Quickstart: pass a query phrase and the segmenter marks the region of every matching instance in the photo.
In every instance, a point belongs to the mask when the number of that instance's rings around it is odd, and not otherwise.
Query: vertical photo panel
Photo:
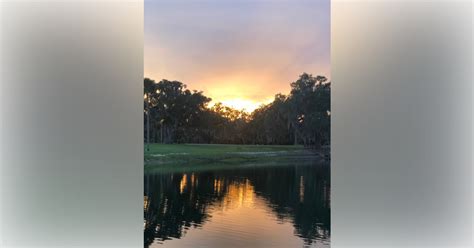
[[[222,1],[218,0],[184,1],[145,1],[143,122],[144,162],[144,247],[330,247],[330,121],[331,117],[330,36],[330,1],[278,1],[250,0]]]

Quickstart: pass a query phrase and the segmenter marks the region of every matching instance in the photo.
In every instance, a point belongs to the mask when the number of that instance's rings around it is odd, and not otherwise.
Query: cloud
[[[192,89],[204,90],[205,94],[217,100],[236,98],[263,101],[277,93],[288,93],[290,83],[304,72],[329,76],[330,68],[330,14],[329,1],[249,1],[145,1],[145,76],[158,80],[165,78],[184,82]]]

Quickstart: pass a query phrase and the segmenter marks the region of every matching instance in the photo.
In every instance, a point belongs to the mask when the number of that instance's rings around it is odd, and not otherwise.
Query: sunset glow
[[[148,2],[145,11],[144,75],[157,81],[164,79],[179,81],[187,85],[189,90],[198,90],[213,99],[209,106],[219,102],[231,107],[249,112],[268,102],[278,93],[288,94],[290,90],[290,83],[294,81],[304,72],[330,77],[330,34],[329,1],[228,1],[204,0],[197,3],[190,1],[174,1],[158,0]]]
[[[145,248],[169,247],[330,247],[330,211],[329,196],[331,82],[330,73],[330,0],[178,0],[151,0],[144,2],[144,94],[148,96],[144,101],[143,125],[145,178]]]
[[[265,101],[260,102],[247,99],[237,98],[235,99],[231,99],[219,101],[225,106],[230,107],[238,110],[242,110],[248,113],[252,112],[256,109],[265,104],[266,104],[270,103],[273,99],[271,98]],[[209,105],[211,107],[217,103],[216,101],[212,101]]]

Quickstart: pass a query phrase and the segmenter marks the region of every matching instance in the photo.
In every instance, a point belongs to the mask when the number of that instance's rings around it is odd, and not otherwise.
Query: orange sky
[[[292,1],[266,0],[242,0],[228,1],[224,0],[180,1],[159,0],[155,1],[145,1],[145,20],[144,75],[157,81],[164,79],[181,81],[191,89],[201,90],[215,102],[221,101],[226,105],[251,111],[262,103],[269,103],[277,93],[289,93],[291,82],[296,80],[303,72],[330,77],[330,65],[329,56],[330,42],[329,1],[316,1],[298,0]]]

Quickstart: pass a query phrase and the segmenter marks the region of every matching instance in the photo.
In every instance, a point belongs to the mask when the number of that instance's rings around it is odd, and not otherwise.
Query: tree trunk
[[[150,151],[150,110],[148,106],[147,109],[147,143],[146,147],[147,151]],[[147,100],[147,105],[149,105],[148,102]]]
[[[160,130],[161,135],[160,140],[161,144],[163,144],[163,126],[161,123]]]
[[[297,145],[297,129],[295,125],[294,128],[294,145]]]

